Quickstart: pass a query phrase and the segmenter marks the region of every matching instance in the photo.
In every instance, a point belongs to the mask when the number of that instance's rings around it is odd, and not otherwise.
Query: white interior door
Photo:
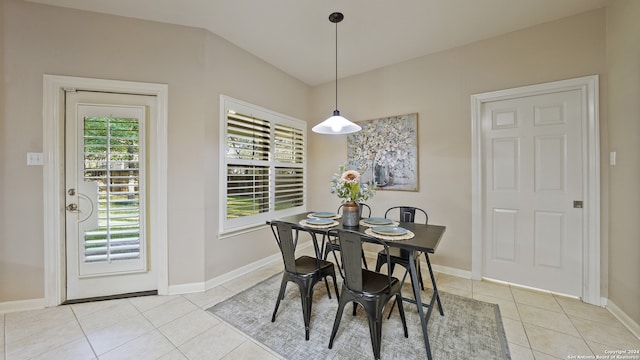
[[[67,300],[96,297],[157,289],[157,278],[152,270],[153,252],[154,248],[147,235],[147,198],[146,155],[147,151],[146,130],[154,97],[148,96],[78,91],[66,93],[65,153]]]
[[[582,296],[583,244],[583,212],[582,208],[583,184],[583,100],[580,90],[568,90],[545,94],[519,97],[483,103],[481,111],[483,152],[485,156],[483,172],[485,197],[484,216],[484,276],[490,278],[575,296]]]

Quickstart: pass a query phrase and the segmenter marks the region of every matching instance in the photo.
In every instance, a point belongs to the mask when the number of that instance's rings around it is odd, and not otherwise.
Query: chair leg
[[[326,275],[323,279],[323,280],[325,284],[329,300],[330,298],[331,300],[331,297],[329,285],[327,279]],[[335,280],[334,283],[335,285]]]
[[[276,314],[280,304],[281,300],[283,299],[286,288],[287,282],[288,282],[283,275],[283,279],[282,280],[280,289],[276,304],[273,313],[271,322],[275,322]]]
[[[405,338],[408,338],[408,332],[407,328],[405,315],[403,303],[402,299],[401,294],[397,294],[396,296],[396,300],[393,304],[398,303],[398,307],[403,327],[404,333]]]
[[[371,311],[367,311],[371,341],[375,360],[380,360],[381,346],[381,340],[382,318],[378,315],[383,315],[375,309],[370,309]]]
[[[301,295],[301,299],[303,311],[303,317],[305,328],[305,340],[307,341],[309,340],[310,326],[310,320],[312,304],[313,292],[313,286],[306,283],[308,282],[304,282],[300,284],[299,283]]]
[[[364,266],[364,268],[368,270],[368,267],[365,256],[364,251],[362,253],[362,259]]]
[[[334,339],[340,324],[343,313],[344,307],[346,305],[347,301],[344,300],[344,295],[340,302],[339,300],[339,305],[334,322],[334,323],[328,347],[330,349],[332,349]]]
[[[336,279],[336,277],[335,272],[332,276],[332,280],[334,285],[334,289],[335,291],[336,297],[339,303],[340,297],[338,289]]]

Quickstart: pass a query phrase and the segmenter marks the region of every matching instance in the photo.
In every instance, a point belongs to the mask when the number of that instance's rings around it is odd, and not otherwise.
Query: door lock
[[[66,206],[66,210],[72,212],[76,212],[78,211],[78,207],[77,204],[73,203],[70,204]]]
[[[583,208],[583,201],[573,201],[573,207],[576,208]]]

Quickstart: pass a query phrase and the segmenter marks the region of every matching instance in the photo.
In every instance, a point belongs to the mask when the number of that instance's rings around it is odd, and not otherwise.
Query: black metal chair
[[[328,254],[334,251],[340,251],[340,245],[339,240],[335,238],[327,237],[325,245],[325,239],[323,239],[324,253],[323,259],[327,259]],[[371,217],[371,213],[372,211],[370,206],[364,203],[358,203],[360,212],[360,218],[367,218]],[[369,269],[363,252],[362,259],[365,269]],[[343,203],[338,207],[337,214],[341,214],[341,211],[344,205]]]
[[[280,221],[271,221],[271,228],[282,255],[285,268],[283,274],[279,293],[272,317],[272,322],[275,322],[276,315],[281,301],[284,297],[286,287],[289,281],[295,282],[299,286],[302,303],[303,316],[305,327],[305,340],[309,340],[310,321],[314,286],[324,278],[329,298],[331,297],[326,277],[332,277],[336,296],[339,299],[338,289],[336,281],[336,275],[333,263],[315,257],[305,256],[295,257],[295,251],[297,244],[300,230],[306,232],[306,230],[296,224]]]
[[[339,268],[340,274],[344,279],[335,320],[328,348],[331,349],[346,305],[352,302],[354,303],[353,313],[355,316],[357,303],[364,308],[367,315],[373,351],[375,358],[380,360],[382,320],[385,307],[394,296],[399,310],[405,337],[408,335],[401,291],[402,283],[390,273],[384,274],[363,269],[360,260],[362,256],[362,242],[368,242],[382,246],[388,255],[389,248],[383,241],[351,230],[330,230],[329,235],[339,238],[341,245],[340,256],[345,270]],[[389,259],[386,264],[391,264]]]
[[[414,261],[416,268],[419,282],[422,290],[424,290],[424,286],[421,273],[419,257],[422,253],[416,252],[414,258],[410,260],[409,252],[403,249],[394,248],[390,249],[388,258],[381,250],[378,254],[376,265],[376,271],[379,271],[384,263],[385,263],[390,259],[391,263],[389,268],[392,274],[396,264],[405,267],[405,272],[402,278],[401,282],[403,285],[409,272],[410,265],[409,261]],[[408,206],[396,206],[388,209],[385,213],[385,219],[392,214],[390,213],[398,209],[399,211],[399,215],[398,219],[402,222],[416,222],[416,212],[421,217],[423,217],[424,224],[428,224],[428,217],[427,212],[419,208]],[[389,314],[390,317],[391,315],[392,308]]]

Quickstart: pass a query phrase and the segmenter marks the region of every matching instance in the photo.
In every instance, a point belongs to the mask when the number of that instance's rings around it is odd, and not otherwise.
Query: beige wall
[[[219,181],[223,180],[218,170],[219,94],[225,94],[317,124],[333,111],[333,82],[312,89],[214,35],[202,30],[32,4],[16,0],[0,1],[0,85],[0,302],[39,298],[44,295],[42,167],[24,165],[26,152],[42,152],[42,74],[53,74],[162,83],[169,84],[169,272],[171,285],[199,283],[277,252],[268,232],[259,231],[223,240],[218,240]],[[420,192],[379,192],[371,202],[376,216],[393,203],[418,204],[429,212],[431,222],[449,226],[434,263],[463,270],[471,270],[470,94],[595,74],[601,75],[602,198],[603,290],[618,306],[640,324],[640,276],[638,219],[640,204],[628,200],[639,197],[638,149],[640,80],[637,19],[640,15],[640,2],[633,0],[614,0],[608,12],[594,11],[340,80],[340,111],[354,121],[412,112],[419,112]],[[346,138],[310,135],[309,188],[327,190],[310,192],[310,208],[321,209],[337,208],[338,200],[328,195],[328,179],[346,157]],[[609,175],[608,148],[618,152],[618,164]]]
[[[391,192],[379,191],[370,203],[376,215],[381,216],[386,208],[392,205],[404,204],[422,207],[430,214],[430,223],[447,225],[447,231],[433,259],[434,264],[471,271],[471,125],[470,98],[472,94],[596,74],[601,75],[601,82],[606,80],[605,45],[605,10],[597,10],[519,31],[366,73],[339,81],[340,109],[345,116],[355,121],[415,112],[419,113],[419,162],[420,192]],[[328,195],[328,181],[340,163],[346,160],[346,136],[331,138],[315,134],[310,141],[312,162],[310,189],[327,189],[327,193],[311,192],[311,205],[317,209],[332,209],[338,204],[338,199]],[[327,116],[333,108],[334,84],[327,84],[313,90],[313,118],[316,122]],[[601,113],[601,123],[606,125],[606,115]]]
[[[237,267],[273,254],[277,249],[266,231],[220,241],[217,237],[218,205],[218,137],[219,95],[225,94],[305,120],[309,106],[309,90],[307,86],[205,30],[39,5],[15,0],[4,0],[2,59],[5,65],[3,89],[6,107],[1,122],[0,197],[0,302],[44,297],[43,210],[43,175],[41,166],[26,166],[26,152],[42,152],[42,75],[50,74],[161,83],[169,85],[168,191],[169,283],[173,285],[200,283]]]
[[[609,85],[609,103],[608,110],[610,150],[617,152],[617,164],[610,168],[610,196],[609,299],[640,325],[640,146],[640,20],[640,0],[614,0],[607,11],[607,54]]]

